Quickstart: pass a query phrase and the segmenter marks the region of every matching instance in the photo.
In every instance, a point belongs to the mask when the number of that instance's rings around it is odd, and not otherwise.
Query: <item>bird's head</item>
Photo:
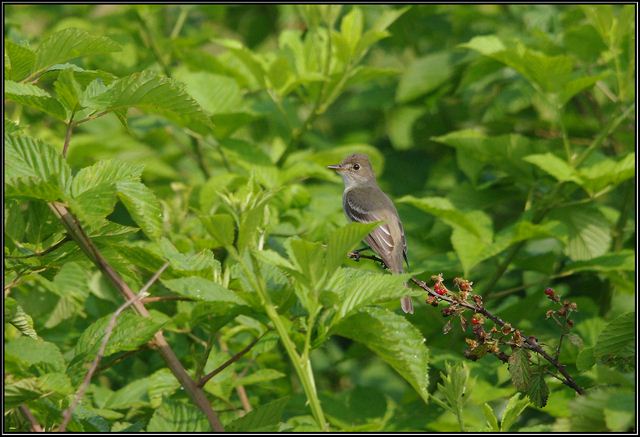
[[[339,164],[333,165],[329,165],[328,168],[334,170],[343,177],[346,189],[352,186],[371,184],[375,182],[375,175],[367,155],[361,154],[353,154],[348,156]]]

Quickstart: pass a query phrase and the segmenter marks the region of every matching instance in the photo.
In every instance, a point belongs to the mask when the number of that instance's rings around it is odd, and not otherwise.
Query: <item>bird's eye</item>
[[[356,163],[356,164],[353,165],[353,169],[357,171],[358,169],[359,171],[360,165]]]

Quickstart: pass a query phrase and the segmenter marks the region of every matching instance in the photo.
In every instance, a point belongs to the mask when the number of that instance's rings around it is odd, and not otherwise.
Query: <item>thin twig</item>
[[[65,135],[65,139],[62,152],[62,156],[66,158],[67,153],[70,142],[71,137],[74,125],[74,124],[73,120],[75,115],[75,110],[71,115],[69,121],[68,121]]]
[[[147,293],[147,291],[160,276],[169,265],[168,261],[156,272],[140,291],[137,295],[123,303],[113,314],[107,326],[98,352],[85,376],[81,385],[77,391],[73,401],[69,407],[63,412],[63,420],[59,428],[58,432],[65,432],[67,426],[71,419],[73,412],[84,395],[99,364],[104,355],[108,342],[117,323],[117,319],[123,311],[136,302],[143,298]]]
[[[166,301],[194,301],[195,299],[189,297],[181,296],[156,296],[152,297],[146,297],[141,300],[144,304],[148,303],[152,303]]]
[[[459,301],[445,295],[441,295],[437,293],[426,284],[426,282],[416,278],[410,278],[412,282],[440,301],[444,301],[450,304],[455,304],[481,314],[492,321],[498,326],[503,327],[506,322],[486,309],[484,306],[471,304],[465,301]],[[583,388],[580,387],[566,370],[564,366],[556,359],[548,354],[533,337],[528,337],[520,330],[528,349],[534,351],[540,355],[557,369],[564,376],[563,383],[571,388],[581,395],[585,393]],[[382,260],[375,256],[366,256],[357,254],[359,258],[369,259],[381,262]]]
[[[128,351],[124,353],[112,360],[101,366],[96,370],[96,373],[99,373],[121,362],[127,358],[145,349],[145,346],[134,350]]]
[[[246,414],[252,410],[252,408],[247,395],[245,387],[240,384],[236,385],[235,389],[241,402],[242,407]],[[222,352],[229,353],[228,345],[224,339],[220,338],[219,342]],[[241,378],[247,373],[249,367],[245,367],[240,375],[235,375],[235,373],[232,369],[232,379]]]
[[[61,246],[65,243],[71,241],[71,239],[67,234],[63,239],[46,249],[41,252],[35,252],[29,255],[9,256],[5,256],[5,258],[10,259],[21,259],[35,257],[40,257],[45,255],[55,250]]]
[[[221,372],[225,369],[230,365],[237,361],[244,355],[252,349],[255,345],[266,333],[266,332],[261,335],[255,339],[248,345],[239,352],[234,355],[217,368],[199,380],[198,387],[202,387],[212,378]]]
[[[44,432],[44,430],[30,410],[25,404],[20,404],[19,409],[22,414],[27,420],[30,424],[30,432]]]

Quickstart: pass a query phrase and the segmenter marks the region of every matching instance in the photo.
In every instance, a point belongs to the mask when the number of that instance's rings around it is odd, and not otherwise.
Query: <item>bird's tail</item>
[[[401,299],[401,306],[404,313],[408,313],[413,314],[414,310],[411,296],[403,296]]]

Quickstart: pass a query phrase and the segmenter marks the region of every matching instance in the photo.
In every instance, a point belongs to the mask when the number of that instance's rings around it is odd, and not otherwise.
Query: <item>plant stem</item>
[[[328,425],[324,416],[317,393],[311,364],[309,359],[305,359],[300,356],[293,341],[290,336],[275,306],[271,301],[259,271],[255,272],[247,265],[247,261],[238,252],[235,247],[231,246],[228,249],[230,254],[236,259],[241,267],[244,271],[247,279],[254,288],[260,297],[266,313],[273,324],[288,355],[302,385],[314,418],[323,431],[328,431]]]
[[[33,415],[29,408],[24,404],[19,405],[19,409],[22,414],[27,420],[30,424],[30,432],[44,432],[42,427],[37,420]]]

